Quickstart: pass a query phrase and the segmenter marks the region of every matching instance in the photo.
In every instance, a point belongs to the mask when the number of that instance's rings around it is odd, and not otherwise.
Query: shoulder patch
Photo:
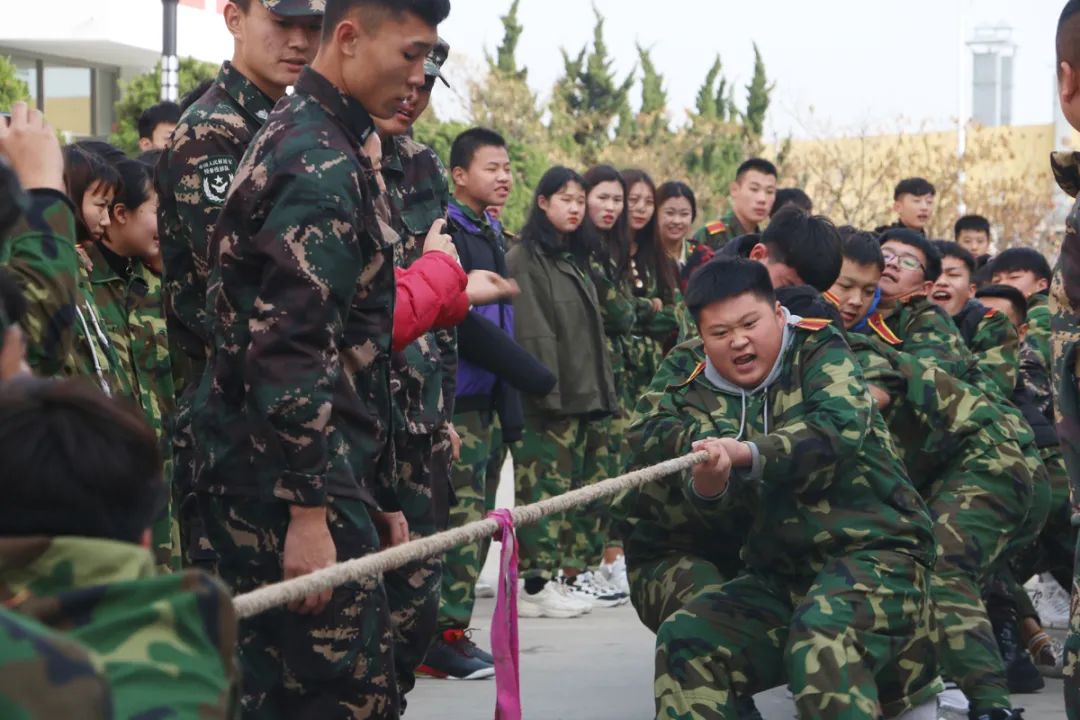
[[[225,155],[206,157],[195,166],[201,178],[201,192],[208,202],[215,205],[223,205],[237,168],[237,162],[235,158]]]
[[[675,386],[677,388],[685,387],[695,380],[699,376],[704,372],[706,366],[705,362],[700,362],[695,368],[688,378],[681,383]]]
[[[887,325],[879,313],[875,312],[871,316],[867,318],[867,323],[875,333],[890,345],[901,345],[902,341]]]
[[[802,318],[796,323],[796,327],[802,329],[816,332],[821,330],[830,324],[830,320],[826,318]]]
[[[840,300],[835,295],[828,291],[823,291],[822,295],[825,300],[831,304],[839,308],[840,304]]]
[[[987,318],[995,316],[998,312],[998,310],[994,308],[987,308],[987,310],[983,318]]]
[[[718,234],[726,231],[727,229],[726,224],[723,222],[718,220],[713,222],[706,225],[706,229],[709,234]]]

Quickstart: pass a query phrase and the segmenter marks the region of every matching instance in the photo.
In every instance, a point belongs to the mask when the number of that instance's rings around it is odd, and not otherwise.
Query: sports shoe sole
[[[556,610],[549,608],[544,608],[532,603],[522,602],[518,606],[518,613],[519,617],[530,618],[571,619],[579,617],[588,611],[573,608],[568,608],[564,610]]]
[[[478,680],[493,677],[495,673],[494,667],[480,669],[467,676],[461,677],[453,676],[426,665],[420,665],[416,671],[418,674],[435,679],[460,680]]]

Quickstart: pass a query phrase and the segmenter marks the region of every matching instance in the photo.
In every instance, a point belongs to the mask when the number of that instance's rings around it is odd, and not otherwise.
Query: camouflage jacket
[[[1024,342],[1039,354],[1046,369],[1053,368],[1053,358],[1051,338],[1051,319],[1050,302],[1048,294],[1044,292],[1037,292],[1028,299],[1028,332]]]
[[[852,333],[847,337],[868,382],[887,391],[893,400],[883,414],[896,442],[896,447],[913,483],[925,495],[932,484],[952,464],[973,456],[984,459],[989,455],[1006,453],[1023,465],[1021,446],[1011,424],[1001,422],[999,407],[978,389],[952,377],[932,363],[896,349],[877,337]]]
[[[706,246],[715,252],[725,246],[730,240],[743,235],[758,232],[758,228],[744,228],[738,220],[733,210],[729,209],[727,213],[719,220],[713,221],[698,229],[694,234],[690,243],[689,254],[693,253],[698,246]]]
[[[1066,220],[1066,230],[1059,256],[1055,264],[1049,298],[1053,357],[1051,366],[1059,437],[1070,480],[1073,525],[1080,525],[1080,389],[1077,382],[1080,377],[1080,355],[1077,351],[1080,340],[1080,200],[1078,198]],[[1052,155],[1052,165],[1056,180],[1064,192],[1076,199],[1080,194],[1080,152],[1059,152]]]
[[[727,492],[718,500],[701,500],[692,489],[688,472],[678,481],[684,499],[704,513],[725,512],[728,508],[745,504],[753,521],[741,557],[752,569],[807,584],[831,558],[862,550],[888,550],[907,554],[926,566],[933,562],[933,545],[927,508],[905,474],[883,420],[872,401],[856,359],[841,334],[822,320],[801,320],[790,317],[780,355],[768,381],[750,393],[712,377],[699,340],[680,345],[670,353],[649,392],[640,401],[629,438],[636,465],[645,465],[687,453],[695,440],[711,437],[729,437],[751,442],[756,447],[753,467],[735,472]],[[661,388],[661,381],[689,369],[681,382]]]
[[[971,357],[970,353],[964,345],[956,326],[945,312],[922,295],[916,295],[899,302],[890,315],[885,318],[885,324],[901,341],[900,349],[917,357],[933,360],[952,377],[965,377]]]
[[[12,273],[22,290],[27,303],[27,311],[23,327],[27,343],[27,359],[36,374],[47,377],[61,374],[68,363],[76,342],[76,293],[79,268],[75,245],[75,223],[74,208],[66,196],[56,191],[38,190],[29,192],[30,203],[26,211],[0,243],[0,264]]]
[[[99,659],[79,643],[25,617],[0,608],[0,716],[14,720],[35,720],[49,718],[62,718],[76,720],[110,720],[114,717],[112,707],[112,694]]]
[[[100,663],[111,688],[117,718],[150,717],[233,718],[238,677],[235,666],[236,620],[229,593],[219,582],[200,572],[155,576],[150,553],[134,544],[90,538],[70,537],[17,537],[0,539],[0,602],[19,614],[65,634],[91,651]]]
[[[392,227],[402,238],[395,247],[394,260],[396,266],[406,268],[421,257],[427,233],[436,220],[446,217],[449,199],[445,169],[435,152],[405,135],[385,141],[382,171],[390,206]],[[426,333],[401,352],[395,353],[392,361],[391,384],[395,398],[395,429],[414,435],[431,435],[452,417],[457,365],[456,332],[452,329],[438,329]]]
[[[213,228],[240,160],[255,134],[262,126],[273,107],[273,102],[229,63],[225,61],[212,86],[184,112],[174,132],[171,146],[163,153],[157,167],[156,182],[159,198],[159,234],[164,265],[164,288],[170,341],[174,349],[177,391],[183,391],[188,384],[199,382],[205,361],[209,336],[206,315],[207,276],[210,262],[208,247]]]
[[[590,267],[581,269],[592,277],[595,286],[604,328],[605,340],[619,397],[627,397],[628,371],[634,362],[632,357],[633,331],[640,317],[656,318],[650,299],[635,296],[625,278],[619,276],[619,270],[609,258],[592,255],[589,261]]]
[[[1011,397],[1019,375],[1019,338],[1015,327],[1007,315],[973,300],[968,302],[959,314],[953,318],[955,325],[962,330],[974,321],[965,321],[965,313],[977,314],[979,317],[969,337],[962,331],[961,336],[967,345],[984,376],[994,383],[1004,399]]]
[[[329,495],[356,498],[387,506],[393,502],[394,461],[389,373],[395,286],[393,258],[396,233],[379,220],[374,202],[380,197],[376,175],[361,148],[373,129],[371,118],[359,104],[310,67],[304,69],[290,96],[279,103],[243,158],[211,239],[208,305],[213,333],[208,368],[194,401],[192,426],[197,448],[196,489],[215,494],[250,495],[302,505],[324,505]]]

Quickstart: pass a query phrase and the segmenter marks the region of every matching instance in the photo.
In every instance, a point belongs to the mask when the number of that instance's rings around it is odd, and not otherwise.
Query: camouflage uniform
[[[0,539],[0,602],[19,614],[58,631],[92,652],[111,688],[116,718],[180,717],[229,719],[235,716],[238,675],[235,668],[236,621],[229,594],[215,579],[196,571],[156,576],[151,555],[142,547],[130,543],[79,537],[19,537]]]
[[[434,493],[446,498],[451,460],[443,427],[451,420],[456,374],[456,342],[454,330],[436,330],[427,332],[401,352],[394,355],[391,376],[394,400],[397,464],[397,493],[413,539],[423,537],[446,528],[436,520]],[[382,171],[390,204],[393,228],[403,239],[395,247],[395,266],[406,268],[421,256],[427,233],[435,221],[446,216],[449,194],[444,168],[434,151],[405,135],[385,140]],[[384,577],[391,610],[395,636],[395,666],[402,702],[415,683],[415,672],[436,633],[442,572],[441,555],[387,573]]]
[[[961,334],[968,348],[974,356],[980,371],[984,376],[996,385],[1002,397],[1007,398],[1011,397],[1017,382],[1019,371],[1019,337],[1016,329],[1007,315],[992,308],[987,308],[977,301],[970,301],[964,310],[982,315],[968,337],[963,332],[966,322],[960,321],[955,323],[962,330]]]
[[[660,367],[665,353],[665,346],[669,346],[679,336],[680,326],[677,309],[682,303],[682,295],[676,290],[671,298],[662,297],[656,279],[648,274],[639,280],[640,286],[635,288],[635,295],[641,299],[660,298],[664,303],[663,309],[656,313],[651,304],[638,306],[627,358],[629,380],[627,391],[631,399],[630,408],[634,408],[643,393],[651,384],[654,376]]]
[[[119,258],[100,243],[94,243],[85,249],[93,265],[89,273],[89,279],[102,327],[116,353],[130,398],[139,405],[158,438],[164,463],[164,480],[170,488],[172,456],[167,423],[171,421],[174,395],[168,342],[163,313],[160,281],[139,260]],[[152,527],[154,554],[159,569],[166,571],[179,569],[179,529],[175,522],[170,495]],[[126,265],[124,272],[117,272],[116,265]]]
[[[48,190],[39,190],[29,193],[29,207],[0,243],[0,264],[12,273],[22,290],[27,303],[27,311],[22,328],[26,337],[28,365],[40,376],[49,377],[61,374],[75,346],[77,333],[75,309],[79,264],[75,246],[75,217],[71,201],[60,192]]]
[[[1045,367],[1049,369],[1053,367],[1053,360],[1050,301],[1047,292],[1037,292],[1028,298],[1028,331],[1024,343],[1037,352]]]
[[[957,682],[975,710],[1011,707],[1004,667],[981,594],[993,568],[1005,559],[1027,515],[1033,480],[1019,442],[1010,425],[1000,422],[1000,407],[975,388],[953,378],[930,363],[893,349],[879,339],[852,334],[851,343],[869,382],[887,391],[893,399],[884,415],[894,435],[902,460],[928,505],[933,518],[937,555],[930,582],[942,669]]]
[[[1058,434],[1069,477],[1073,526],[1080,525],[1080,386],[1080,356],[1077,351],[1080,340],[1080,200],[1073,207],[1066,221],[1066,231],[1059,257],[1055,265],[1049,297],[1050,316],[1052,329],[1052,366]],[[1080,720],[1080,544],[1078,544],[1073,577],[1070,629],[1065,646],[1065,704],[1069,720]],[[1080,153],[1060,152],[1053,155],[1053,170],[1059,186],[1073,198],[1080,196]]]
[[[885,324],[902,342],[901,350],[920,358],[933,360],[944,371],[956,378],[963,378],[967,373],[970,354],[965,347],[957,329],[944,310],[931,302],[923,295],[915,295],[899,302],[885,320]]]
[[[745,393],[722,381],[707,365],[699,340],[679,346],[663,361],[673,374],[684,372],[686,380],[659,391],[656,384],[639,404],[631,439],[641,464],[687,452],[695,439],[728,436],[753,442],[754,467],[734,473],[728,491],[718,499],[704,500],[694,492],[688,473],[676,480],[686,502],[709,516],[745,504],[753,522],[741,554],[747,569],[715,590],[701,593],[659,625],[655,688],[657,716],[668,719],[735,718],[735,700],[787,681],[802,717],[871,717],[898,714],[933,697],[940,687],[926,628],[929,621],[928,568],[933,563],[931,524],[926,507],[907,479],[880,415],[874,409],[856,360],[839,333],[822,321],[788,321],[775,381],[761,392]]]
[[[166,314],[175,381],[176,413],[172,438],[174,455],[173,498],[179,510],[183,553],[187,564],[213,570],[214,554],[195,514],[196,505],[191,498],[195,457],[190,422],[191,405],[206,362],[210,331],[206,314],[207,280],[210,265],[209,246],[211,235],[237,167],[250,142],[273,108],[273,101],[228,62],[223,64],[213,85],[185,111],[157,167],[156,182],[159,198],[159,234],[165,271],[163,280]]]
[[[113,716],[111,691],[99,660],[79,643],[17,614],[0,609],[0,716],[13,720],[33,720],[49,718],[65,718],[73,720],[110,720]]]
[[[237,592],[280,580],[290,505],[324,507],[339,561],[377,550],[379,541],[367,507],[395,511],[393,433],[389,374],[394,301],[393,246],[398,236],[377,216],[378,181],[362,148],[374,125],[360,104],[309,67],[303,70],[291,96],[280,102],[244,156],[211,238],[208,306],[212,331],[208,364],[193,405],[192,424],[196,446],[196,490],[211,546],[217,551],[220,575]],[[280,609],[241,622],[239,650],[244,677],[244,708],[254,717],[397,717],[399,701],[392,661],[392,638],[387,601],[381,581],[371,578],[335,588],[329,606],[319,615],[303,616]]]
[[[713,221],[698,229],[692,237],[688,254],[692,255],[698,246],[706,246],[715,252],[721,249],[732,239],[744,235],[758,232],[758,228],[744,228],[737,218],[733,209],[729,209],[720,220]]]

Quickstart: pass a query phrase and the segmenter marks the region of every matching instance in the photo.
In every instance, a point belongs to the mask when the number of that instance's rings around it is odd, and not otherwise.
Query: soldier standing
[[[390,355],[395,287],[393,257],[397,235],[378,217],[378,179],[362,147],[374,130],[372,115],[388,119],[424,80],[424,62],[437,41],[436,26],[449,14],[448,0],[328,0],[318,55],[268,118],[241,161],[210,241],[207,309],[212,330],[207,370],[198,388],[191,418],[197,453],[195,485],[199,509],[223,579],[238,593],[376,551],[380,545],[372,511],[395,509],[390,378]],[[244,683],[243,707],[249,717],[397,718],[399,703],[392,658],[392,638],[386,594],[379,578],[364,578],[241,622],[238,647]]]

